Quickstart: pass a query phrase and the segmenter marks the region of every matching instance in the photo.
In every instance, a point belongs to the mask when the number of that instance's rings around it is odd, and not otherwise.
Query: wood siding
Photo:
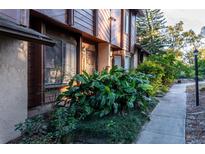
[[[85,32],[91,35],[94,35],[95,27],[96,29],[94,18],[95,17],[94,13],[95,11],[91,9],[75,9],[73,15],[74,19],[74,23],[73,27],[77,29],[83,31],[81,32]]]
[[[29,24],[29,10],[27,9],[28,10],[24,9],[0,9],[0,16],[1,16],[9,20],[21,25],[28,26]]]
[[[14,9],[1,9],[0,11],[0,15],[6,17],[6,18],[11,20],[17,23],[21,22],[19,21],[20,19],[20,10]]]
[[[119,9],[112,9],[111,12],[111,42],[112,44],[117,46],[120,47],[121,45],[121,32],[122,28],[121,21],[122,23],[121,18],[121,10]]]
[[[66,24],[67,20],[67,11],[64,9],[36,9],[34,10],[49,17],[62,23]]]
[[[136,15],[132,13],[131,14],[131,18],[130,23],[131,21],[130,26],[131,29],[130,30],[130,52],[134,53],[135,46],[136,40]]]
[[[109,9],[99,9],[98,12],[98,19],[97,28],[98,32],[97,36],[98,38],[103,40],[107,42],[110,42],[110,33],[111,31],[110,26],[110,22],[111,10]]]

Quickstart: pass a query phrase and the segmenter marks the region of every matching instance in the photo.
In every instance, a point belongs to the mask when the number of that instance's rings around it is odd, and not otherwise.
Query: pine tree
[[[147,9],[145,10],[144,11],[144,16],[137,19],[137,35],[139,42],[142,46],[145,49],[152,53],[155,53],[162,52],[164,47],[166,46],[166,38],[164,34],[163,34],[165,30],[166,26],[165,27],[166,20],[163,14],[164,13],[160,11],[162,10],[156,9],[153,10]]]

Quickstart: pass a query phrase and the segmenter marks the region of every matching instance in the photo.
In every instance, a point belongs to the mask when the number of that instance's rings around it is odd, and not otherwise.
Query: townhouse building
[[[136,18],[143,15],[142,10],[134,9],[75,9],[60,9],[62,10],[51,9],[47,10],[43,9],[35,9],[31,10],[0,10],[0,101],[0,143],[4,143],[20,135],[14,131],[15,124],[23,121],[29,116],[44,112],[50,109],[58,94],[65,89],[68,82],[74,75],[83,71],[90,73],[96,70],[109,69],[114,65],[122,66],[126,69],[135,68],[143,60],[143,53],[149,54],[136,43]]]

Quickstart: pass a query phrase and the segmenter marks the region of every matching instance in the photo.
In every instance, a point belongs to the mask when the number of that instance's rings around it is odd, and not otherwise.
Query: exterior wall
[[[129,48],[130,42],[129,44],[130,41],[130,37],[129,35],[130,33],[129,34],[130,30],[130,26],[129,24],[129,32],[126,34],[125,31],[125,13],[128,12],[126,13],[130,14],[130,11],[128,10],[124,10],[123,15],[123,31],[122,29],[123,34],[122,32],[123,38],[123,43],[122,41],[123,45],[123,49],[127,51],[128,52],[129,52]],[[130,15],[129,17],[129,22],[130,20]],[[130,21],[129,23],[130,24]]]
[[[98,59],[98,71],[101,71],[105,68],[110,69],[111,65],[111,55],[110,44],[106,43],[99,43],[98,46],[98,56],[99,54]]]
[[[130,19],[131,17],[130,22],[130,52],[133,53],[134,53],[135,49],[136,39],[136,15],[135,14],[131,12]]]
[[[73,27],[78,29],[91,35],[94,35],[94,31],[96,27],[95,28],[94,14],[94,10],[90,9],[75,9],[74,12],[74,25]]]
[[[65,9],[38,9],[34,10],[36,11],[43,14],[48,16],[49,17],[54,19],[65,24],[66,24],[67,20],[66,22],[67,19],[65,18],[67,17],[66,13],[67,13]]]
[[[14,125],[24,121],[27,116],[27,43],[13,39],[1,36],[0,39],[0,88],[1,86],[0,95],[0,143],[5,143],[19,135],[18,133],[14,131],[15,127]]]
[[[29,10],[27,9],[0,9],[0,16],[1,16],[9,20],[21,25],[28,26],[29,20]]]
[[[122,34],[121,36],[122,27],[121,24],[122,26],[122,22],[121,18],[122,19],[121,15],[122,13],[121,9],[112,9],[111,12],[111,18],[112,16],[111,25],[111,42],[112,44],[117,46],[120,47],[121,47],[121,38]]]
[[[110,17],[111,14],[110,9],[99,9],[98,11],[98,15],[97,30],[97,36],[98,38],[106,41],[106,42],[110,42]]]

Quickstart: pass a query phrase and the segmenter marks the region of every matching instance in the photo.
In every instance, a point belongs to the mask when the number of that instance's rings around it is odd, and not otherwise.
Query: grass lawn
[[[136,140],[141,129],[145,122],[149,120],[149,117],[143,114],[138,111],[134,110],[129,112],[122,116],[123,115],[117,115],[106,117],[99,119],[92,119],[85,121],[80,122],[77,128],[70,137],[67,137],[68,140],[63,142],[67,143],[71,142],[72,143],[132,143]],[[156,102],[151,104],[149,108],[150,112],[153,110],[157,103]]]
[[[109,116],[106,116],[102,118],[93,118],[81,121],[78,122],[76,128],[71,132],[67,135],[62,138],[60,142],[61,143],[67,143],[65,144],[74,143],[84,143],[101,144],[106,143],[104,144],[115,143],[132,143],[137,139],[138,135],[140,132],[142,127],[145,123],[145,122],[149,120],[149,117],[146,112],[146,114],[141,113],[139,110],[134,110],[127,112],[127,113]],[[26,139],[29,140],[38,139],[34,142],[29,142],[24,140],[24,136],[21,136],[21,137],[10,142],[11,143],[28,143],[41,144],[41,141],[44,145],[46,143],[53,144],[52,140],[48,142],[43,140],[38,140],[39,136],[37,134]],[[157,103],[157,101],[153,101],[149,106],[149,113],[153,110]]]

